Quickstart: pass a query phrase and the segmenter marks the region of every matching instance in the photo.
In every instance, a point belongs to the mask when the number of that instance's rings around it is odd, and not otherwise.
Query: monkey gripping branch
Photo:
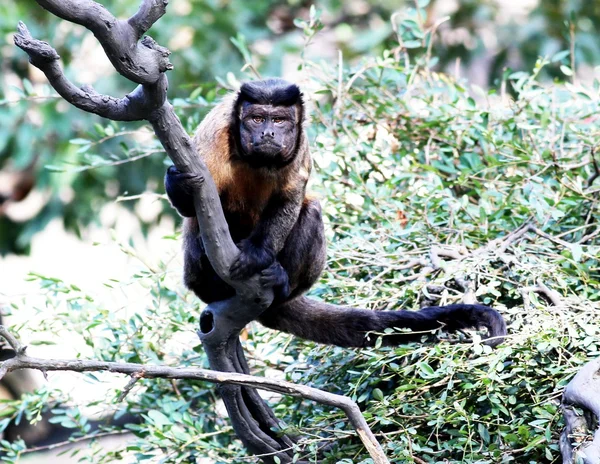
[[[239,252],[230,235],[215,185],[205,165],[167,99],[168,82],[165,72],[173,68],[168,59],[169,51],[144,34],[166,12],[167,0],[143,0],[137,13],[126,20],[118,20],[103,6],[91,0],[36,0],[39,5],[60,18],[83,26],[92,32],[102,46],[112,64],[119,73],[138,85],[134,91],[122,98],[116,98],[98,93],[90,86],[77,87],[67,79],[58,63],[60,57],[49,44],[33,38],[24,24],[20,23],[14,39],[16,44],[28,54],[30,62],[44,73],[55,90],[67,101],[78,108],[115,121],[131,121],[146,120],[150,123],[168,155],[180,172],[195,174],[200,180],[195,187],[194,203],[203,242],[210,261],[218,275],[236,290],[236,297],[211,304],[202,313],[199,335],[212,368],[218,371],[245,374],[250,372],[239,339],[239,331],[257,317],[268,307],[273,298],[272,290],[261,287],[258,276],[233,281],[229,275],[229,269]],[[279,425],[272,411],[260,397],[254,388],[231,383],[220,383],[219,389],[236,433],[250,452],[260,455],[265,462],[291,462],[295,454],[293,438],[273,432]],[[388,462],[380,446],[361,415],[356,413],[359,408],[346,404],[341,406],[348,414],[352,424],[377,464]],[[11,368],[44,368],[37,364],[14,362]],[[61,369],[71,369],[75,364],[61,364]],[[110,370],[110,366],[96,366],[96,370],[104,368]],[[217,375],[214,381],[222,382]]]

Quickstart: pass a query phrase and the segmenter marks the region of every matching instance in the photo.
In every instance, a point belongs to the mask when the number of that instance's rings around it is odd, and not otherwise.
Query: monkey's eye
[[[273,123],[278,124],[282,124],[285,120],[285,119],[280,117],[277,117],[273,118]]]
[[[253,116],[253,118],[252,118],[255,123],[260,123],[264,122],[264,118],[260,116]]]

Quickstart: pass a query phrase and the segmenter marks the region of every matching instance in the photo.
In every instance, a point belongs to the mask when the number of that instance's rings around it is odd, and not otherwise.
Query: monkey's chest
[[[247,237],[255,227],[274,192],[274,187],[270,183],[260,182],[250,177],[241,177],[234,183],[223,186],[219,189],[222,206],[234,241],[240,240]]]

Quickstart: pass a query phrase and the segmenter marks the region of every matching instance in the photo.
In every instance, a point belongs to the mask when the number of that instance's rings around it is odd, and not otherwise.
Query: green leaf
[[[563,50],[556,53],[552,56],[551,61],[552,62],[554,63],[562,60],[570,55],[570,51],[568,50]]]
[[[72,144],[77,145],[86,145],[92,143],[87,139],[79,138],[75,138],[68,141]]]
[[[565,65],[561,65],[560,68],[561,71],[567,76],[571,76],[573,75],[573,71],[572,70],[569,66]]]
[[[421,373],[421,375],[425,378],[431,377],[434,376],[435,372],[431,366],[426,362],[423,361],[418,363]]]
[[[379,401],[383,401],[384,400],[384,396],[382,391],[378,388],[374,388],[376,389],[373,389],[372,394],[373,398]]]
[[[147,412],[148,416],[154,424],[160,428],[172,424],[171,420],[161,412],[157,410],[151,410]]]
[[[583,250],[582,246],[576,243],[570,244],[570,248],[573,260],[576,262],[580,262],[583,254]]]

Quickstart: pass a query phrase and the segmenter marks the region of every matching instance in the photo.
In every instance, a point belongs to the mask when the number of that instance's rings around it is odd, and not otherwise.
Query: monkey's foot
[[[278,261],[276,261],[270,266],[261,272],[260,282],[264,287],[273,287],[274,297],[274,302],[280,302],[285,300],[290,295],[289,279],[288,274]]]

